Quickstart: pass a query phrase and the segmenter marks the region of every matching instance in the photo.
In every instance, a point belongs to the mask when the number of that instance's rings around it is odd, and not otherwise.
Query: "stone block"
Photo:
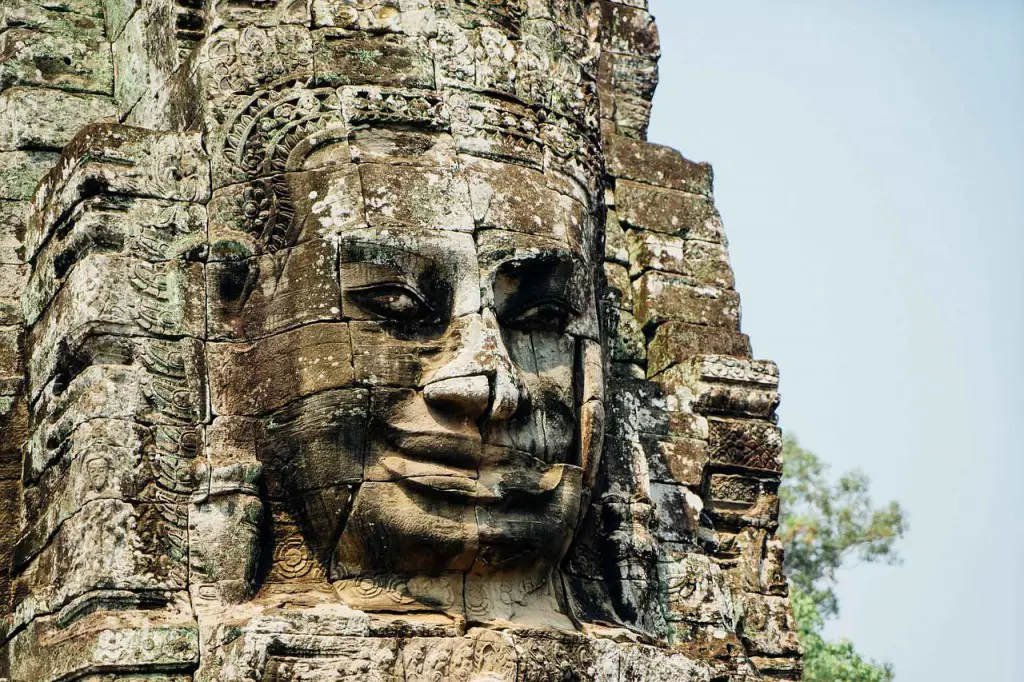
[[[272,336],[255,343],[212,343],[207,346],[214,414],[253,416],[266,414],[297,398],[304,398],[323,391],[350,386],[353,382],[354,374],[349,325],[344,323],[304,325],[296,330]]]
[[[689,362],[671,367],[658,375],[656,380],[679,405],[671,409],[689,409],[701,414],[772,420],[781,399],[777,390],[778,374],[774,363],[753,361],[748,359],[728,356],[706,356],[697,356]]]
[[[69,12],[93,18],[98,18],[102,19],[104,15],[104,4],[103,0],[29,0],[33,3],[45,9],[62,12]]]
[[[461,97],[446,97],[446,105],[452,107],[449,118],[443,121],[446,126],[449,120],[458,121],[452,128],[458,149],[475,157],[511,161],[522,166],[540,170],[544,169],[546,145],[539,135],[539,121],[535,112],[520,104],[507,101],[497,106],[493,98],[486,99],[478,95],[460,93]],[[552,155],[546,159],[553,169],[567,170],[564,160]],[[568,145],[581,141],[569,139],[564,143]],[[570,177],[577,178],[573,173],[567,172]]]
[[[631,137],[640,140],[646,139],[652,108],[651,102],[647,99],[626,94],[620,94],[615,98],[614,125],[613,133]]]
[[[337,86],[354,85],[370,85],[388,87],[432,88],[434,84],[434,66],[425,38],[404,35],[384,34],[378,35],[355,33],[333,29],[321,29],[313,31],[315,77],[317,85]]]
[[[189,201],[202,201],[209,197],[209,189],[196,178],[191,184],[184,181],[199,173],[205,157],[199,133],[189,132],[152,131],[114,123],[96,123],[78,131],[62,154],[62,163],[53,181],[45,188],[48,193],[67,184],[69,171],[90,162],[118,162],[135,172],[122,172],[123,177],[109,176],[119,183],[112,188],[131,195],[133,187],[148,192],[140,195]],[[169,173],[166,167],[177,161],[177,180],[195,193],[188,196],[163,196],[167,189],[182,191],[183,187],[163,187],[159,181],[166,180]],[[147,181],[151,183],[152,187],[141,185]]]
[[[674,551],[670,549],[659,561],[659,574],[667,589],[668,609],[667,619],[673,621],[724,627],[731,630],[735,619],[733,600],[722,572],[711,557],[693,552]]]
[[[601,314],[602,322],[609,348],[610,359],[615,362],[643,363],[647,358],[646,340],[640,325],[632,314],[612,306],[602,306]]]
[[[23,201],[31,199],[37,186],[54,166],[60,156],[56,152],[46,151],[5,151],[0,153],[0,198]]]
[[[723,506],[735,506],[741,508],[747,508],[756,503],[761,491],[761,485],[759,480],[733,475],[715,474],[710,477],[708,492],[709,498],[713,504]]]
[[[218,467],[211,467],[203,463],[196,468],[198,482],[197,493],[192,498],[188,513],[189,585],[191,591],[201,599],[207,587],[216,587],[223,603],[239,603],[251,598],[259,554],[260,539],[266,509],[258,493],[262,469],[258,461]]]
[[[778,369],[775,364],[764,361],[718,355],[703,355],[698,359],[699,367],[694,368],[699,375],[699,381],[693,382],[694,400],[694,409],[701,414],[773,420],[779,403],[778,384]],[[667,381],[674,370],[670,370],[665,376]]]
[[[610,62],[605,68],[610,71],[611,85],[615,93],[616,102],[626,98],[640,102],[650,102],[653,98],[658,81],[658,68],[657,59],[648,57],[611,53],[603,53],[601,59]]]
[[[149,462],[144,449],[144,440],[150,437],[146,428],[121,420],[98,419],[83,423],[66,441],[50,467],[41,470],[42,461],[32,459],[27,463],[26,476],[29,482],[25,490],[25,517],[26,531],[18,544],[19,561],[24,563],[39,553],[58,529],[87,505],[97,500],[112,499],[128,502],[141,502],[148,492],[152,502],[152,491],[148,490],[155,481],[150,467],[170,464]]]
[[[372,5],[354,4],[346,0],[313,0],[312,4],[313,26],[318,27],[334,27],[354,31],[365,31],[371,33],[403,33],[409,35],[435,36],[438,29],[436,12],[432,5],[424,0],[380,0]]]
[[[555,230],[555,238],[518,231],[491,229],[478,230],[474,236],[476,244],[475,250],[471,241],[461,242],[469,235],[454,235],[444,238],[448,258],[462,257],[466,252],[470,262],[477,260],[480,268],[465,268],[470,274],[479,269],[481,282],[496,276],[508,284],[499,283],[489,292],[486,284],[483,298],[479,297],[472,287],[461,293],[462,286],[456,285],[455,304],[459,314],[471,314],[480,310],[479,303],[488,306],[501,305],[502,291],[522,287],[539,276],[563,297],[576,314],[569,316],[565,323],[564,333],[584,339],[600,340],[600,334],[592,256],[586,245],[593,243],[590,237],[581,242],[571,242],[580,234],[571,228],[565,231]],[[477,277],[462,274],[458,278],[468,284],[471,279],[475,286]],[[517,262],[522,266],[518,269],[511,266]]]
[[[774,538],[769,538],[766,542],[762,561],[759,572],[759,591],[765,594],[785,597],[789,594],[789,583],[783,569],[784,563],[785,546],[781,540]]]
[[[105,40],[102,22],[98,19],[42,10],[46,15],[42,27],[32,28],[17,26],[8,28],[0,34],[0,53],[4,57],[0,64],[0,86],[11,87],[18,85],[106,95],[112,95],[113,77],[110,43]]]
[[[156,130],[194,130],[202,128],[204,104],[203,87],[206,83],[201,82],[198,65],[199,51],[192,51],[182,66],[169,76],[164,86],[157,90],[145,92],[123,120],[125,125]]]
[[[210,197],[209,166],[199,133],[156,132],[117,124],[94,124],[82,129],[63,150],[57,163],[38,186],[29,217],[25,242],[25,258],[33,257],[50,233],[75,205],[87,198],[99,195],[120,195],[199,203],[205,203]]]
[[[214,28],[227,27],[232,28],[255,27],[270,27],[287,24],[309,25],[312,21],[310,0],[299,0],[292,2],[280,2],[268,7],[261,5],[234,2],[230,0],[211,0],[209,23]]]
[[[187,505],[168,502],[134,504],[112,499],[98,499],[86,504],[78,513],[66,520],[42,547],[19,543],[15,552],[15,594],[24,596],[15,606],[20,613],[50,614],[93,590],[183,590],[186,584],[187,534]]]
[[[358,166],[350,162],[348,144],[332,145],[330,154],[308,159],[310,164],[324,164],[315,171],[280,174],[246,183],[232,184],[216,190],[209,205],[212,260],[231,259],[238,247],[231,242],[237,242],[251,249],[257,241],[266,250],[280,250],[315,239],[335,241],[342,233],[367,226]],[[303,217],[292,220],[293,211]]]
[[[114,72],[114,98],[121,116],[125,116],[146,93],[159,91],[181,64],[177,46],[175,25],[176,13],[169,11],[165,3],[145,1],[130,18],[111,46]]]
[[[352,160],[361,163],[379,163],[395,165],[420,166],[433,166],[454,169],[457,164],[455,141],[450,134],[426,131],[381,128],[361,128],[352,131],[348,137]]]
[[[390,639],[366,638],[344,638],[333,641],[330,651],[319,656],[302,658],[286,655],[268,655],[261,679],[290,681],[322,679],[337,675],[337,679],[356,679],[361,676],[384,682],[397,682],[403,678],[401,662],[398,658],[398,641]],[[504,677],[493,679],[505,681]]]
[[[611,262],[605,262],[604,267],[605,277],[607,285],[603,303],[610,306],[627,312],[631,314],[633,309],[633,293],[628,271],[624,266]]]
[[[111,675],[126,682],[181,682],[192,679],[191,672],[199,662],[199,632],[186,599],[180,599],[170,608],[155,608],[140,597],[124,593],[111,595],[101,593],[96,600],[83,600],[74,613],[37,620],[16,635],[10,645],[12,662],[11,677],[18,680],[83,680],[99,682],[111,679]],[[101,606],[104,596],[110,601],[120,601],[121,610],[109,610]],[[136,677],[133,673],[139,670],[158,670],[163,672]],[[69,627],[66,621],[73,616],[75,622]]]
[[[13,549],[18,539],[19,525],[16,521],[20,517],[21,485],[18,480],[0,480],[0,517],[6,521],[0,525],[0,610],[6,613],[10,606],[12,593],[11,588],[10,572]]]
[[[782,438],[780,428],[770,423],[752,420],[737,420],[709,419],[710,435],[709,445],[712,462],[717,465],[778,473],[782,472]]]
[[[780,396],[777,390],[770,389],[766,390],[749,387],[716,384],[703,386],[694,403],[694,408],[702,414],[727,416],[732,417],[774,420],[776,410],[780,402]]]
[[[142,0],[98,0],[101,7],[99,15],[104,21],[105,31],[108,40],[114,40],[120,35],[128,21],[142,4]]]
[[[28,277],[28,265],[0,264],[0,326],[15,325],[21,324],[23,317],[20,304],[20,297],[24,292]]]
[[[339,502],[328,498],[362,482],[369,437],[367,426],[370,422],[370,391],[363,389],[342,389],[323,392],[295,401],[262,420],[259,425],[235,427],[235,443],[241,443],[249,435],[254,435],[257,457],[264,466],[264,479],[269,500],[296,502],[295,497],[323,491],[323,509],[344,509],[349,499]],[[329,522],[325,519],[308,519],[310,523]]]
[[[348,0],[312,0],[312,18],[314,27],[332,27],[356,31],[365,31],[377,33],[397,33],[401,31],[401,0],[383,0],[368,6],[359,5]]]
[[[623,179],[710,197],[713,192],[713,170],[709,164],[689,161],[673,148],[613,134],[605,139],[605,145],[609,174],[618,179]]]
[[[788,600],[784,598],[748,593],[739,598],[741,604],[739,632],[750,653],[757,655],[780,657],[791,656],[795,657],[802,654],[796,631],[796,626]]]
[[[222,29],[209,36],[201,47],[198,69],[204,78],[206,95],[211,98],[220,98],[243,93],[251,93],[284,78],[299,78],[313,75],[313,40],[308,27],[294,25],[282,25],[265,28],[252,27]]]
[[[163,495],[188,495],[195,485],[191,468],[201,448],[201,426],[162,425],[148,426],[123,420],[99,418],[82,422],[60,443],[46,443],[34,438],[27,449],[24,471],[25,522],[31,527],[40,527],[42,538],[93,499],[112,498],[130,502],[152,501]]]
[[[171,261],[155,264],[126,257],[95,254],[86,257],[73,268],[50,305],[28,333],[26,340],[31,383],[38,388],[48,380],[59,360],[60,346],[77,347],[83,338],[98,333],[149,336],[183,336],[205,338],[205,281],[202,264]]]
[[[651,483],[651,498],[655,505],[658,521],[654,530],[654,535],[659,541],[668,542],[689,543],[694,541],[700,524],[700,518],[704,505],[700,497],[686,486],[673,484]]]
[[[0,93],[0,119],[6,122],[0,129],[0,150],[32,149],[37,150],[58,150],[65,145],[80,128],[90,123],[116,120],[116,109],[110,97],[106,96],[31,87],[14,87]]]
[[[773,530],[778,527],[779,506],[778,483],[745,476],[722,474],[714,474],[709,481],[707,492],[707,512],[717,528],[738,530],[748,527]]]
[[[792,657],[778,658],[767,656],[750,656],[751,665],[757,670],[757,674],[763,679],[782,682],[795,682],[802,679],[804,665],[799,655],[795,654]]]
[[[709,459],[707,442],[701,439],[678,437],[662,439],[649,439],[645,443],[651,480],[658,483],[681,484],[698,487],[702,484]]]
[[[749,357],[751,353],[749,338],[744,334],[731,330],[673,321],[668,321],[657,328],[651,341],[648,346],[648,373],[653,377],[678,364],[688,364],[694,356],[707,354]]]
[[[202,205],[153,199],[125,197],[93,197],[77,205],[63,223],[58,234],[38,251],[23,303],[26,324],[34,324],[61,287],[76,263],[93,254],[131,257],[147,263],[164,263],[178,259],[193,260],[205,258],[207,249],[206,212]]]
[[[475,223],[478,228],[495,228],[555,239],[583,252],[583,244],[588,243],[593,227],[583,205],[574,199],[559,192],[550,186],[545,174],[531,169],[481,160],[471,160],[466,168]]]
[[[127,351],[141,355],[134,365],[132,360],[119,360],[126,364],[92,365],[74,374],[63,387],[64,377],[59,376],[43,390],[33,407],[33,417],[50,421],[35,434],[48,444],[59,444],[85,421],[102,418],[135,421],[146,424],[185,425],[203,422],[207,414],[205,376],[200,368],[202,360],[200,342],[192,340],[174,342],[143,339],[133,343],[129,342],[114,352]]]
[[[660,46],[658,32],[653,18],[647,10],[606,0],[602,0],[603,23],[608,35],[602,37],[612,52],[653,57],[660,57]]]
[[[628,235],[630,251],[630,275],[635,277],[648,270],[654,270],[688,276],[702,283],[725,289],[733,289],[735,283],[726,246],[721,243],[682,238],[661,233],[630,231]]]
[[[365,386],[415,387],[420,385],[422,377],[426,375],[428,368],[436,366],[435,357],[445,357],[461,340],[462,333],[467,327],[466,318],[461,318],[452,333],[441,338],[424,337],[419,335],[402,338],[392,337],[377,321],[354,321],[350,323],[353,353],[353,361],[356,383]]]
[[[371,226],[378,227],[398,224],[436,230],[472,232],[475,226],[470,201],[470,187],[464,175],[445,169],[421,169],[370,164],[360,165],[360,174],[364,195],[367,220]]]
[[[0,380],[21,379],[24,374],[24,370],[20,344],[21,340],[21,328],[16,326],[10,327],[0,327]]]
[[[709,383],[715,382],[745,384],[755,385],[762,388],[777,388],[779,384],[779,372],[778,367],[774,362],[753,360],[748,358],[732,357],[727,354],[704,354],[694,361],[694,373],[702,382]]]
[[[0,200],[0,264],[19,264],[25,261],[22,256],[22,242],[25,232],[26,215],[29,205],[28,201],[20,201]]]
[[[629,245],[625,232],[618,220],[616,211],[610,209],[607,214],[605,236],[605,247],[604,260],[625,266],[627,269],[630,265]],[[614,196],[613,192],[608,192],[607,200],[614,201]]]
[[[649,271],[633,282],[636,317],[645,329],[653,328],[663,323],[671,321],[722,328],[738,332],[740,324],[740,303],[738,294],[732,291],[701,284],[689,278],[653,271]]]
[[[0,395],[0,480],[15,480],[21,478],[22,466],[22,457],[24,446],[29,434],[28,427],[28,412],[27,405],[22,397],[18,395]]]
[[[782,557],[783,547],[781,541],[774,539],[767,530],[750,527],[740,530],[729,542],[722,545],[729,547],[729,557],[723,561],[721,553],[716,555],[723,567],[727,567],[726,574],[734,593],[753,592],[776,596],[786,596],[788,592],[788,582],[782,571]]]
[[[338,252],[336,244],[322,240],[312,240],[287,249],[237,261],[212,262],[208,266],[208,310],[210,335],[212,340],[251,341],[292,329],[306,324],[341,320],[341,292],[337,268]]]
[[[282,509],[275,509],[272,502],[269,525],[272,537],[273,559],[269,572],[264,580],[264,584],[323,584],[327,579],[327,573],[322,562],[318,560],[309,543],[303,530],[295,521],[293,515]]]
[[[707,196],[669,189],[664,189],[641,183],[624,180],[618,180],[615,186],[615,202],[618,216],[623,225],[634,229],[652,231],[692,239],[724,243],[724,231],[721,219],[711,199]]]

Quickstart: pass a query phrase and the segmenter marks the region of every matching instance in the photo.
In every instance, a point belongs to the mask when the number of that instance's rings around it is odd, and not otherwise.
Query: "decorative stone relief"
[[[798,679],[800,667],[776,532],[780,476],[777,367],[751,358],[708,167],[643,140],[657,76],[658,36],[643,0],[335,0],[72,2],[53,7],[16,0],[0,42],[9,58],[0,69],[0,515],[6,534],[0,548],[1,675],[14,681],[115,680],[615,681]]]

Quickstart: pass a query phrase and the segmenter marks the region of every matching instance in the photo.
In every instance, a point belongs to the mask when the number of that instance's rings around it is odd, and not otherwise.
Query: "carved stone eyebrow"
[[[395,272],[417,277],[437,269],[439,259],[398,245],[361,239],[357,240],[347,240],[343,239],[340,244],[339,253],[339,263],[344,271],[348,265],[361,264],[370,264],[394,270]]]
[[[513,257],[505,259],[494,270],[492,282],[496,310],[501,315],[517,310],[530,303],[546,299],[561,299],[576,311],[580,309],[572,293],[573,272],[583,259],[567,249],[545,249],[532,252],[518,253]]]

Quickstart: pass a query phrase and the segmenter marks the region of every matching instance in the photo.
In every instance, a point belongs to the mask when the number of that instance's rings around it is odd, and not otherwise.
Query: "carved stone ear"
[[[212,591],[219,599],[227,603],[240,603],[251,598],[255,585],[265,507],[259,495],[259,485],[262,475],[262,465],[257,462],[237,463],[221,467],[212,467],[203,462],[194,467],[197,486],[189,511],[190,553],[190,568],[193,591],[198,599],[203,599],[205,594]]]
[[[605,365],[604,350],[599,342],[584,339],[580,341],[576,369],[576,384],[578,409],[577,442],[579,450],[577,464],[584,470],[584,486],[594,490],[604,444],[606,417],[605,402]]]
[[[259,269],[257,258],[258,248],[250,236],[240,234],[214,241],[210,245],[210,261],[218,263],[219,267],[210,268],[209,275],[211,279],[209,292],[212,296],[216,296],[220,305],[227,309],[237,311],[243,308],[258,277]]]

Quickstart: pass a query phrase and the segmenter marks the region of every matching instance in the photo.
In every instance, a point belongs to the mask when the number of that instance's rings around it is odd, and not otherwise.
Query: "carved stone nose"
[[[476,375],[439,380],[426,385],[424,389],[424,396],[428,404],[447,413],[470,419],[474,421],[479,419],[487,412],[490,401],[490,382],[487,376]]]
[[[461,346],[453,358],[427,378],[423,396],[431,406],[457,416],[478,420],[485,416],[489,420],[507,420],[514,416],[525,398],[525,389],[503,340],[493,311],[486,309],[480,314],[474,316],[461,338]]]

